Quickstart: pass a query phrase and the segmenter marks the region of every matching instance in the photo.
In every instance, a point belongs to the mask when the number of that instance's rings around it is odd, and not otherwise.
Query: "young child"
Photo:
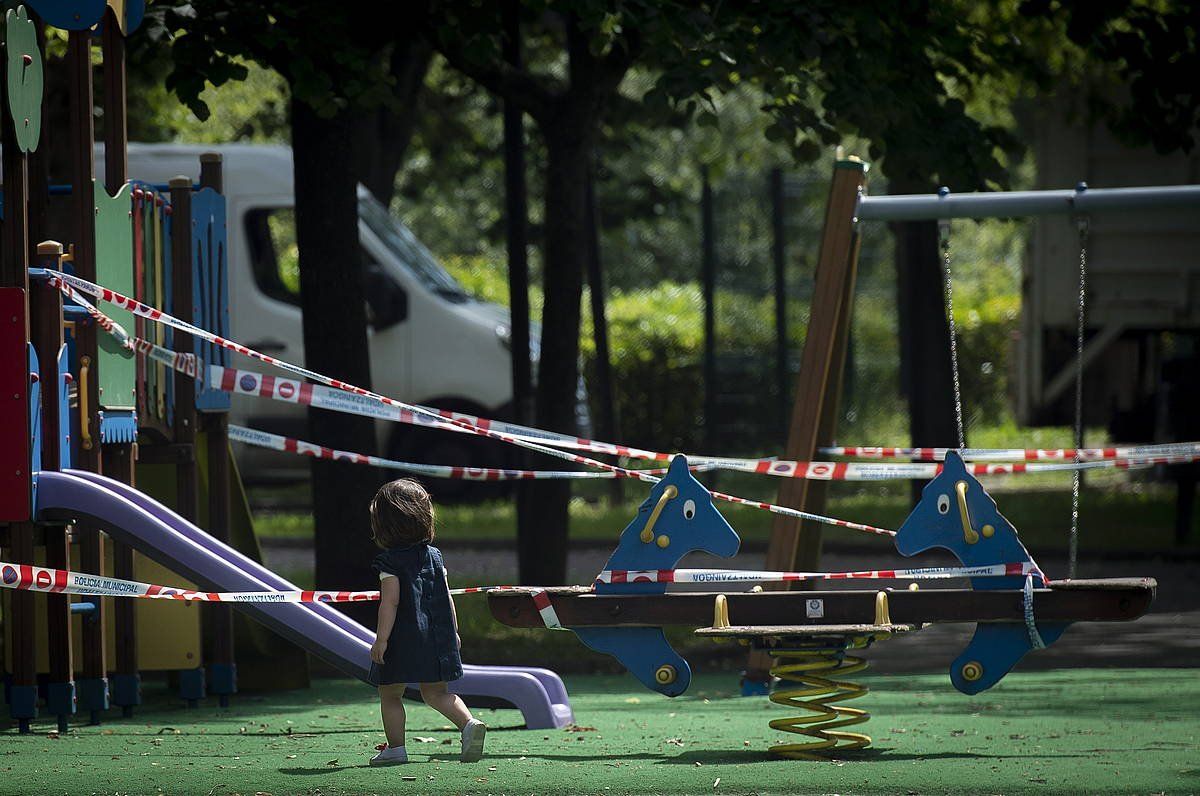
[[[448,692],[447,682],[462,677],[457,621],[440,550],[430,544],[434,537],[434,512],[430,496],[420,484],[408,478],[384,484],[371,502],[370,511],[373,540],[385,551],[374,559],[373,566],[379,572],[381,596],[376,640],[371,649],[371,682],[378,686],[387,745],[369,761],[373,767],[408,763],[405,745],[405,711],[403,699],[407,683],[418,682],[423,701],[455,724],[461,731],[461,761],[474,763],[482,757],[486,725],[474,718],[460,697]]]

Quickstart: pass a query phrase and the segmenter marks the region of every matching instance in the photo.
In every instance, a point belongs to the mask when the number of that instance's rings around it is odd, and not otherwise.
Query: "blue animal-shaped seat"
[[[605,570],[635,570],[652,571],[673,569],[686,554],[699,549],[722,557],[735,556],[740,544],[739,537],[713,504],[710,493],[690,474],[685,456],[677,455],[672,459],[666,476],[654,486],[632,522],[623,530],[617,547],[605,566]],[[662,628],[604,627],[574,629],[579,638],[592,649],[612,655],[647,687],[669,696],[681,695],[690,684],[691,672],[687,663],[666,641]],[[596,594],[660,594],[665,592],[665,583],[639,581],[635,574],[626,583],[596,583]]]
[[[1011,524],[998,510],[996,504],[973,475],[969,473],[960,456],[952,451],[947,454],[942,472],[925,487],[920,501],[898,531],[894,544],[902,555],[912,556],[933,548],[948,549],[965,566],[1024,563],[1033,561]],[[971,642],[950,667],[951,680],[957,689],[968,694],[975,694],[996,684],[1035,644],[1029,629],[1024,623],[979,623]],[[972,588],[982,590],[1022,590],[1026,584],[1025,576],[972,577]],[[1056,641],[1068,623],[1037,623],[1036,628],[1042,642],[1047,645]],[[1032,587],[1045,586],[1040,574],[1033,574]]]

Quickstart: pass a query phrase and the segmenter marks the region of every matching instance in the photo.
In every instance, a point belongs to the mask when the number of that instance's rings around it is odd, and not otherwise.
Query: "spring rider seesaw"
[[[869,746],[871,737],[845,728],[868,721],[869,713],[839,703],[865,695],[868,689],[844,678],[866,668],[866,661],[850,653],[897,634],[913,632],[935,622],[976,622],[973,640],[951,666],[951,681],[962,693],[975,694],[998,683],[1027,652],[1055,642],[1072,621],[1132,621],[1147,612],[1157,585],[1151,578],[1048,581],[1034,562],[1013,528],[956,453],[950,452],[942,472],[925,487],[922,498],[894,537],[898,551],[908,557],[936,547],[951,551],[964,567],[943,569],[970,578],[970,589],[869,589],[813,591],[666,592],[682,556],[697,549],[727,558],[736,553],[740,539],[713,504],[709,492],[692,475],[682,454],[673,458],[667,475],[652,488],[593,587],[560,587],[533,592],[493,591],[487,595],[495,619],[513,627],[559,627],[573,630],[586,645],[611,655],[650,689],[671,697],[683,694],[691,680],[690,666],[665,640],[664,626],[691,625],[699,636],[734,639],[769,653],[777,662],[771,672],[779,681],[771,701],[804,711],[802,715],[771,720],[771,728],[808,737],[805,741],[772,746],[772,755],[815,760]],[[903,578],[905,570],[874,570],[854,577]],[[713,583],[738,579],[728,569],[711,572]]]

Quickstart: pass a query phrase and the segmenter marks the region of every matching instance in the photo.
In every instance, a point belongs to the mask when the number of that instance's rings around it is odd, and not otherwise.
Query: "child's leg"
[[[450,693],[445,682],[436,682],[434,683],[421,683],[419,687],[424,702],[454,723],[457,728],[461,730],[473,717],[465,704],[457,695]]]
[[[378,689],[381,701],[381,711],[388,747],[401,747],[405,745],[405,728],[406,716],[403,701],[406,686],[403,684],[381,685]]]

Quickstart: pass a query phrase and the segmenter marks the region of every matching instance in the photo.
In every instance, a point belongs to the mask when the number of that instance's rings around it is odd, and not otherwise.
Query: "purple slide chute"
[[[251,559],[214,538],[157,501],[127,485],[92,473],[71,470],[62,472],[43,471],[37,474],[36,504],[39,518],[68,521],[85,515],[100,525],[109,535],[210,591],[260,591],[293,590],[299,588]],[[370,669],[369,649],[375,633],[327,604],[237,603],[236,608],[345,673],[365,681]],[[449,685],[456,694],[508,703],[520,710],[530,729],[560,728],[574,721],[565,687],[555,672],[540,668],[464,665],[464,676]]]

